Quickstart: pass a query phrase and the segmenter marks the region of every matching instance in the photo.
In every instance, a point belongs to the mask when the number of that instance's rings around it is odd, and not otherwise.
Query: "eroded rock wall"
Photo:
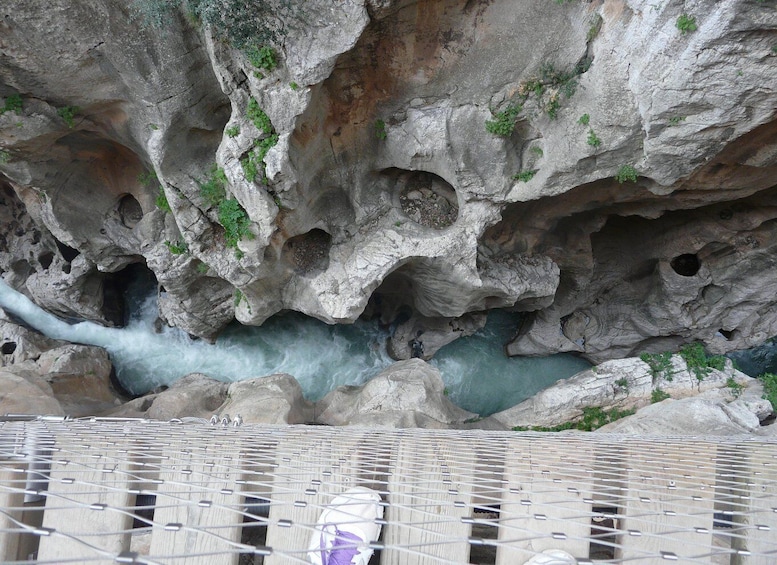
[[[32,222],[10,238],[36,238],[30,260],[7,238],[0,265],[10,282],[56,312],[111,322],[110,276],[137,262],[151,268],[161,286],[161,317],[195,335],[212,338],[232,319],[257,325],[280,310],[293,309],[335,324],[371,314],[387,323],[411,316],[413,328],[507,306],[527,313],[526,322],[507,350],[513,355],[575,351],[597,360],[701,340],[715,353],[749,346],[777,333],[773,255],[777,188],[777,55],[774,50],[777,15],[772,1],[741,0],[652,3],[638,0],[559,4],[546,0],[306,1],[304,26],[295,25],[275,48],[281,65],[271,70],[255,68],[245,56],[180,12],[165,30],[145,29],[123,2],[108,0],[1,3],[0,96],[21,95],[23,108],[0,116],[3,181]],[[215,166],[224,170],[225,199],[236,199],[248,216],[250,233],[231,248],[219,207],[200,190]],[[504,137],[485,130],[485,123],[519,106]],[[269,147],[254,178],[242,164],[263,144]],[[682,13],[693,16],[697,30],[682,32],[675,24]],[[624,166],[632,167],[633,181],[614,178]],[[256,120],[256,107],[268,115],[269,127]],[[70,123],[61,108],[76,108]],[[55,47],[61,58],[46,56]]]

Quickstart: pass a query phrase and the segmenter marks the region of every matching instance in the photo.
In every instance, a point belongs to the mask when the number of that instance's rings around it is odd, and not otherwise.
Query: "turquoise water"
[[[31,326],[53,338],[104,347],[110,354],[120,381],[127,390],[138,395],[161,385],[168,385],[188,373],[199,372],[219,380],[232,381],[283,372],[293,375],[299,382],[308,400],[317,400],[338,386],[362,384],[393,363],[385,348],[388,332],[373,322],[359,321],[355,324],[331,326],[297,313],[289,313],[273,317],[260,327],[232,325],[212,344],[192,339],[179,329],[167,328],[156,334],[153,329],[156,312],[155,296],[135,300],[131,306],[133,314],[125,328],[108,328],[89,322],[69,324],[45,312],[0,281],[0,306],[21,317]],[[543,358],[506,358],[502,349],[517,327],[516,314],[496,311],[490,313],[486,327],[475,335],[457,340],[440,350],[432,364],[440,370],[450,399],[463,408],[484,415],[510,407],[560,379],[568,377],[590,366],[586,361],[564,354]]]

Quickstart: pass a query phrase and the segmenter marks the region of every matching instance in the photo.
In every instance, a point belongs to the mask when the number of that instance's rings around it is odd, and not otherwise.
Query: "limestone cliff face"
[[[0,115],[0,167],[6,222],[0,243],[0,266],[7,280],[56,313],[109,321],[120,319],[113,296],[122,291],[122,269],[144,263],[161,282],[161,317],[193,334],[213,338],[232,318],[254,325],[287,308],[331,322],[351,322],[364,313],[388,321],[412,313],[414,328],[439,328],[442,321],[501,306],[527,312],[526,322],[507,350],[514,355],[575,351],[597,360],[701,340],[714,352],[744,348],[777,333],[777,223],[777,13],[771,0],[555,3],[549,0],[360,0],[304,2],[304,25],[292,25],[277,50],[280,65],[272,71],[255,69],[245,56],[180,14],[165,30],[144,29],[123,0],[55,0],[18,3],[0,0],[0,97],[21,95],[23,108]],[[232,248],[216,203],[201,191],[214,165],[224,170],[224,200],[236,199],[250,220],[250,234]],[[263,144],[268,148],[254,180],[242,164]],[[497,136],[484,126],[506,110],[511,128]],[[693,18],[693,29],[678,30],[679,16]],[[269,126],[256,119],[258,107],[270,118]],[[170,209],[158,205],[160,186]]]

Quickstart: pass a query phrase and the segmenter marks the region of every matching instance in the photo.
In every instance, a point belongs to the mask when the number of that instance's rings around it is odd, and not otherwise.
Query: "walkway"
[[[564,549],[583,563],[651,563],[655,562],[777,564],[777,443],[750,439],[680,438],[641,438],[593,434],[553,434],[303,426],[213,425],[199,421],[79,420],[0,421],[0,560],[66,563],[306,564],[306,550],[320,512],[331,499],[352,486],[367,486],[381,493],[385,512],[382,532],[371,563],[403,565],[442,563],[519,564],[547,548]]]

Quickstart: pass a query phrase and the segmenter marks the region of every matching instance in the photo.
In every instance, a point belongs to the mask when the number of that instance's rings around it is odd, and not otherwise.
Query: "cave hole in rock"
[[[58,240],[56,240],[56,244],[59,251],[65,261],[69,263],[73,261],[80,253],[79,251],[73,248],[66,245]]]
[[[687,277],[691,277],[697,274],[701,265],[697,255],[693,254],[682,254],[675,257],[670,261],[670,265],[677,274]]]
[[[117,206],[120,219],[123,225],[128,228],[132,229],[139,223],[143,216],[143,212],[140,204],[134,196],[130,194],[125,194],[120,199]]]
[[[0,352],[4,355],[9,355],[15,352],[17,346],[16,342],[9,341],[4,343],[0,346]]]
[[[382,325],[395,327],[411,319],[416,312],[414,305],[414,289],[412,276],[406,272],[406,265],[402,265],[387,275],[377,289],[373,292],[361,318],[378,318]]]
[[[418,224],[435,229],[443,229],[451,225],[458,219],[459,209],[456,192],[452,185],[436,174],[424,171],[410,171],[393,168],[382,172],[393,181],[394,190],[397,195],[400,208],[403,214]]]
[[[158,284],[155,275],[143,262],[137,262],[129,265],[120,271],[106,274],[103,279],[103,317],[116,326],[123,327],[128,323],[133,314],[141,309],[148,296],[157,291]]]
[[[43,270],[47,270],[53,262],[54,256],[53,252],[47,251],[40,254],[38,258],[38,261]]]
[[[29,262],[23,259],[19,259],[21,260],[14,261],[10,266],[13,273],[18,276],[25,279],[34,271],[30,265]]]
[[[329,265],[329,256],[332,238],[330,234],[320,229],[313,229],[305,233],[289,238],[284,244],[282,252],[283,257],[290,263],[296,272],[304,274],[316,271],[325,271]]]
[[[725,339],[730,341],[734,336],[734,330],[729,331],[721,328],[718,331]]]

